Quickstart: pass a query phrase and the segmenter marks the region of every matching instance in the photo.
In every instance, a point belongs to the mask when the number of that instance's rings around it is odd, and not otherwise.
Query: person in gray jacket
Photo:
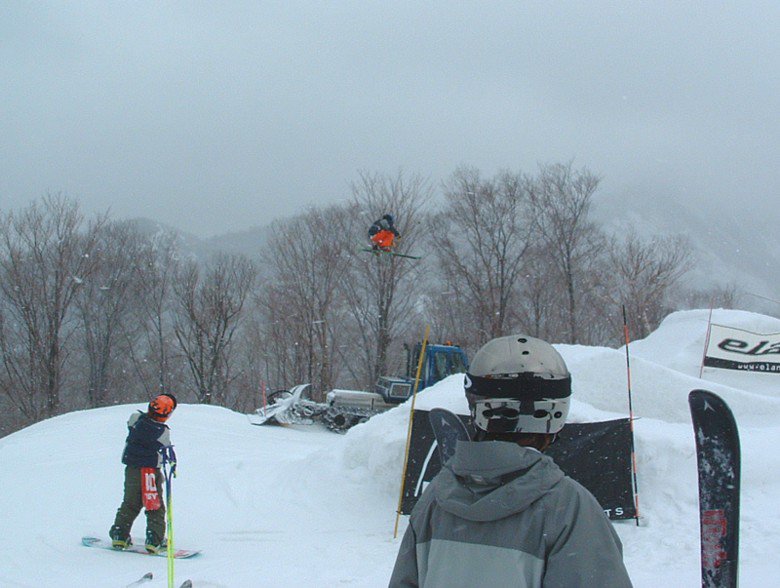
[[[409,525],[403,538],[390,582],[390,587],[453,587],[466,586],[570,588],[624,588],[632,585],[622,560],[622,544],[600,505],[588,490],[564,474],[544,452],[567,421],[572,379],[561,355],[547,342],[523,334],[493,339],[478,351],[465,378],[465,390],[476,434],[472,442],[459,441],[455,452],[423,494],[411,514]]]

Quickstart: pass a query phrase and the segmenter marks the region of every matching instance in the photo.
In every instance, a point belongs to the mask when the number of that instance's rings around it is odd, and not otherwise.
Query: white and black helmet
[[[491,433],[558,433],[563,427],[568,415],[571,392],[571,376],[562,357],[548,342],[532,337],[520,334],[493,339],[485,344],[476,354],[465,377],[465,391],[474,425],[480,430]]]

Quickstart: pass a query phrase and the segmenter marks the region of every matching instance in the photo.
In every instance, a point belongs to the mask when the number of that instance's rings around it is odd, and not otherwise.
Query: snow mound
[[[176,540],[181,546],[202,549],[201,557],[176,563],[177,584],[190,577],[195,586],[225,587],[346,585],[364,587],[387,586],[400,539],[392,539],[411,402],[406,403],[338,436],[319,426],[252,426],[244,415],[218,407],[182,404],[169,422],[179,458],[179,475],[174,482]],[[743,455],[741,547],[741,580],[746,586],[775,584],[774,555],[780,545],[775,523],[780,516],[780,484],[775,473],[780,467],[780,427],[774,421],[780,406],[764,374],[707,372],[698,379],[709,310],[671,314],[653,335],[630,344],[641,526],[628,522],[614,524],[623,542],[627,568],[636,587],[698,586],[699,550],[698,504],[694,443],[687,406],[687,392],[700,386],[722,395],[734,410],[740,429]],[[76,412],[52,418],[0,439],[0,502],[4,533],[0,535],[0,586],[59,587],[124,586],[152,570],[155,577],[148,588],[166,586],[166,559],[86,549],[79,544],[82,534],[106,535],[121,497],[122,471],[120,461],[129,414],[145,406],[138,404]],[[625,349],[557,345],[574,377],[571,421],[598,421],[628,415]],[[416,408],[443,407],[466,414],[462,375],[455,375],[418,394]],[[751,313],[720,310],[713,312],[713,322],[764,333],[780,332],[780,320]],[[141,516],[133,529],[135,537],[142,536],[144,524]]]
[[[672,313],[664,319],[658,329],[645,338],[630,344],[631,353],[635,355],[682,373],[698,377],[703,356],[710,314],[710,310],[691,310]],[[737,310],[713,309],[711,323],[718,324],[759,333],[780,333],[780,319],[751,312]],[[708,379],[718,380],[718,376],[729,375],[724,370],[712,370]]]

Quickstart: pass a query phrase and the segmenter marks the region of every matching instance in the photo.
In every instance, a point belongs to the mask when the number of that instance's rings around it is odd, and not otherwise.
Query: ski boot
[[[133,544],[129,533],[125,532],[123,529],[116,525],[115,525],[110,528],[109,535],[112,541],[112,548],[119,550],[125,549]]]

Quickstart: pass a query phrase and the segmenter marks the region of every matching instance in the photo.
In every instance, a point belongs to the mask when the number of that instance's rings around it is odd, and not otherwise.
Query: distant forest
[[[492,337],[521,332],[557,343],[622,346],[624,307],[632,340],[647,336],[670,311],[686,308],[735,305],[737,293],[732,286],[697,292],[683,288],[681,279],[694,260],[685,237],[662,235],[646,240],[629,228],[621,236],[608,235],[588,214],[600,177],[570,164],[549,164],[532,174],[503,172],[487,179],[475,168],[458,168],[443,186],[444,198],[434,202],[434,187],[420,175],[360,173],[346,203],[312,208],[272,224],[270,239],[261,252],[216,254],[204,260],[185,248],[177,232],[151,234],[133,222],[112,220],[107,213],[86,219],[75,199],[51,194],[19,211],[0,211],[0,436],[66,411],[147,400],[161,391],[171,391],[183,402],[214,404],[249,413],[261,403],[261,393],[311,382],[315,399],[335,387],[370,390],[378,376],[402,371],[403,345],[418,342],[428,324],[433,342],[453,341],[472,353]],[[422,256],[419,260],[365,252],[368,225],[386,213],[393,214],[401,236],[396,250]]]

